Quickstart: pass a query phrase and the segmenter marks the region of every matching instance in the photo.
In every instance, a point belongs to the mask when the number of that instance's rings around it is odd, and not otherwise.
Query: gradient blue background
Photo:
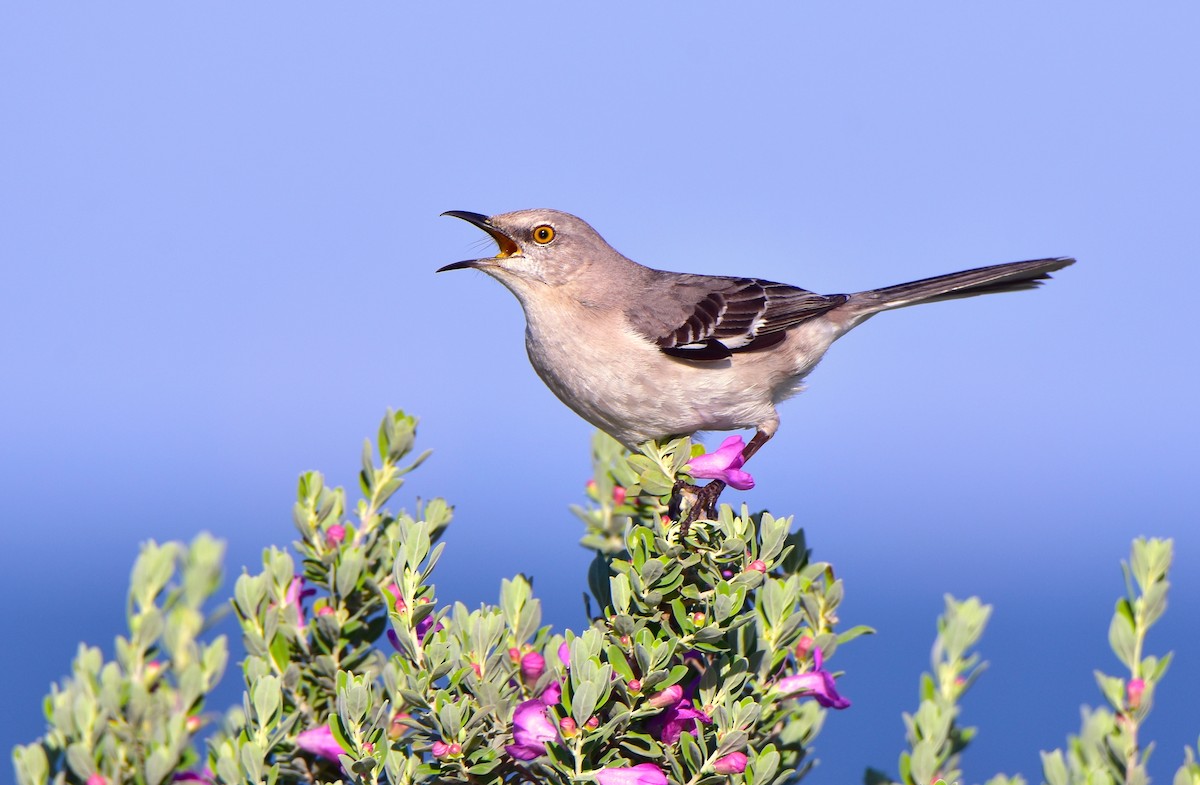
[[[110,650],[122,623],[126,579],[139,543],[211,532],[229,541],[228,572],[257,568],[262,547],[292,540],[290,509],[298,472],[316,468],[352,490],[360,446],[390,404],[421,416],[420,443],[437,451],[400,495],[446,496],[458,509],[437,583],[442,601],[492,602],[504,575],[532,573],[550,623],[580,627],[586,561],[568,505],[582,498],[591,429],[553,398],[527,366],[518,304],[483,274],[432,274],[442,264],[491,252],[480,232],[438,213],[552,206],[582,215],[625,255],[663,269],[756,275],[826,292],[852,291],[989,263],[1069,253],[1082,260],[1038,292],[947,303],[880,316],[841,342],[810,379],[810,392],[784,405],[780,435],[752,464],[759,488],[727,500],[799,515],[819,558],[832,561],[848,584],[843,621],[879,629],[836,656],[853,709],[831,716],[817,746],[816,785],[858,782],[867,764],[893,771],[944,593],[977,594],[997,606],[982,648],[992,667],[965,702],[965,721],[982,729],[964,758],[968,782],[1002,770],[1040,781],[1039,750],[1063,746],[1083,704],[1100,702],[1091,670],[1119,672],[1105,635],[1131,537],[1174,536],[1178,552],[1169,609],[1148,650],[1178,653],[1145,734],[1159,742],[1151,773],[1165,783],[1200,730],[1200,539],[1197,535],[1197,373],[1200,8],[1192,3],[647,4],[42,3],[0,6],[0,369],[0,481],[4,501],[2,594],[7,600],[0,747],[41,733],[40,698],[84,639]],[[232,703],[240,676],[232,666],[221,698]]]

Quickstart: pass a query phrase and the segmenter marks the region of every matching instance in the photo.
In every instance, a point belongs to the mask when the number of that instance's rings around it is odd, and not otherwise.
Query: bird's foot
[[[726,483],[720,480],[713,480],[704,486],[698,487],[677,481],[671,500],[671,508],[677,512],[679,503],[684,495],[693,496],[692,502],[685,517],[680,521],[680,537],[686,537],[692,523],[702,517],[707,518],[715,518],[717,501],[720,495],[726,487]]]

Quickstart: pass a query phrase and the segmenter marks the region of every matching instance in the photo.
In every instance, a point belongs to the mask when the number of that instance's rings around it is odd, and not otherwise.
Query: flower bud
[[[431,747],[431,752],[434,757],[440,759],[447,758],[450,754],[451,746],[443,741],[439,740],[434,742]]]
[[[593,730],[599,727],[599,718],[593,715],[585,722],[585,727],[589,730]]]
[[[530,652],[522,656],[520,666],[522,676],[527,684],[532,684],[536,682],[545,671],[546,665],[544,657],[540,654],[536,652]]]
[[[345,527],[339,524],[333,524],[326,530],[325,539],[325,543],[327,547],[334,548],[339,544],[345,540],[346,535],[346,531]]]
[[[683,692],[682,687],[677,684],[669,687],[657,693],[649,698],[649,704],[654,707],[659,708],[663,708],[674,705],[679,703],[683,696]]]
[[[578,734],[578,728],[574,719],[568,716],[563,718],[559,721],[559,728],[564,738],[571,738]]]
[[[757,571],[761,573],[767,573],[767,567],[764,561],[760,559],[756,559],[748,564],[746,568],[747,571]]]
[[[748,761],[747,756],[741,752],[734,752],[717,759],[713,764],[714,770],[720,774],[739,774],[745,771]]]
[[[1145,680],[1138,678],[1129,680],[1126,690],[1127,696],[1127,705],[1130,710],[1136,710],[1141,706],[1143,694],[1145,690]]]
[[[640,692],[642,687],[640,680],[636,679],[631,679],[627,684],[629,691],[636,693]]]

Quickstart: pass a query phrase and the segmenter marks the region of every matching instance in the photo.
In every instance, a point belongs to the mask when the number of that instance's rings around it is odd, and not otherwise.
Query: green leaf
[[[1070,785],[1066,764],[1061,750],[1056,750],[1052,752],[1041,752],[1043,774],[1047,785]]]
[[[1112,619],[1109,631],[1109,642],[1113,651],[1121,662],[1132,671],[1136,666],[1136,638],[1132,619],[1127,611],[1129,605],[1122,599],[1117,605],[1117,610]]]
[[[282,703],[282,692],[280,683],[278,678],[274,676],[265,676],[255,682],[252,689],[252,700],[255,712],[255,718],[259,726],[268,730],[277,722]]]

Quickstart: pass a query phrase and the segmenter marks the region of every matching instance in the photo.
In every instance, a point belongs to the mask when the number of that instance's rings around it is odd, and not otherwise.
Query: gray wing
[[[634,327],[668,355],[696,361],[725,359],[733,353],[765,349],[783,340],[787,330],[847,302],[848,295],[821,295],[796,287],[759,279],[661,273],[640,301],[628,305],[626,313]]]

